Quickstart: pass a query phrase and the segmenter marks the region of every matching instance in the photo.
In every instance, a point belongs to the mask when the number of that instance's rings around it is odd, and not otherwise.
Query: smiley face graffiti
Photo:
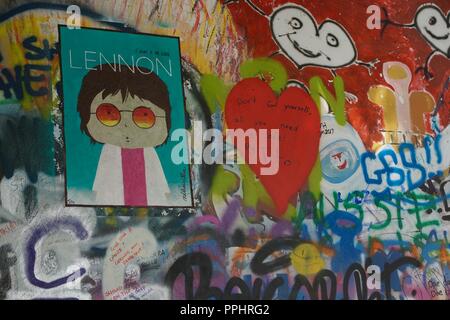
[[[323,176],[327,181],[334,184],[341,183],[348,179],[356,172],[359,167],[359,154],[355,146],[350,140],[344,139],[339,139],[330,143],[320,151]]]
[[[423,71],[426,78],[429,79],[433,78],[432,74],[429,70],[429,64],[432,58],[435,54],[439,54],[443,55],[450,60],[450,10],[446,17],[441,9],[441,8],[434,4],[427,4],[420,6],[416,12],[413,22],[408,24],[402,24],[390,20],[385,8],[383,8],[386,17],[383,21],[383,27],[381,33],[382,35],[389,24],[397,27],[410,28],[415,28],[433,50],[428,56],[424,65],[416,69],[416,73]]]
[[[420,7],[415,16],[415,25],[422,36],[433,48],[439,51],[448,58],[450,58],[450,12],[447,13],[447,17],[445,17],[441,9],[435,5],[426,5],[421,7]]]
[[[324,21],[319,25],[309,11],[302,6],[289,3],[281,6],[276,9],[269,15],[259,8],[250,0],[244,0],[255,12],[269,19],[272,36],[280,50],[272,54],[280,53],[286,56],[300,69],[306,66],[315,66],[328,69],[335,75],[335,69],[341,68],[354,64],[360,65],[366,67],[371,75],[371,70],[379,61],[378,59],[368,62],[357,60],[357,49],[352,38],[345,28],[337,22],[329,19]],[[223,4],[227,4],[239,2],[239,0],[225,0]]]
[[[346,154],[343,152],[339,152],[337,153],[336,153],[331,156],[332,160],[331,161],[334,166],[339,170],[343,170],[347,168],[348,164],[348,162]]]
[[[279,8],[271,15],[270,22],[273,38],[284,54],[288,56],[299,68],[305,66],[318,66],[328,68],[338,68],[350,65],[356,61],[357,53],[356,48],[352,39],[344,27],[332,20],[327,20],[318,26],[314,18],[305,8],[294,5],[287,5]]]

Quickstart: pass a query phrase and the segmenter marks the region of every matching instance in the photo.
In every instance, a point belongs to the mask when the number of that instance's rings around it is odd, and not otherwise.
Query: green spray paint
[[[242,179],[242,205],[246,208],[252,208],[256,210],[262,206],[266,208],[274,208],[275,206],[271,197],[249,166],[244,164],[239,165],[241,178],[234,173],[227,170],[222,166],[217,166],[216,172],[215,172],[210,191],[210,195],[219,197],[226,201],[227,196],[231,195],[239,189],[240,179]],[[286,219],[290,219],[296,216],[297,212],[295,206],[289,205],[286,211],[283,215]]]
[[[232,86],[224,83],[220,78],[214,75],[205,75],[201,77],[200,84],[201,92],[205,99],[209,109],[211,113],[216,113],[218,106],[223,112],[225,105],[226,99],[230,91]]]
[[[345,107],[345,97],[344,84],[343,80],[340,76],[336,76],[333,80],[333,84],[336,98],[327,88],[320,77],[315,76],[310,79],[309,83],[309,87],[311,96],[320,110],[320,96],[327,102],[334,114],[336,119],[337,123],[342,126],[346,124]]]
[[[335,92],[335,96],[328,90],[320,77],[315,76],[310,79],[309,84],[310,94],[320,112],[320,96],[324,99],[330,107],[334,114],[338,124],[342,126],[346,124],[345,107],[345,98],[344,83],[342,77],[336,76],[333,80],[333,84]],[[316,199],[319,199],[321,191],[320,190],[320,183],[322,179],[322,171],[321,167],[320,154],[318,154],[314,167],[312,169],[308,179],[309,190],[312,192]]]
[[[240,72],[241,78],[246,78],[259,77],[264,80],[269,79],[269,84],[273,91],[274,91],[278,94],[284,89],[287,83],[288,77],[287,73],[283,65],[279,62],[273,59],[267,58],[258,58],[249,60],[242,64],[240,68]]]
[[[211,195],[215,195],[221,197],[225,202],[227,195],[231,195],[239,189],[239,177],[231,171],[225,170],[223,166],[219,165],[216,169],[212,182],[210,192]]]
[[[242,182],[243,196],[243,203],[245,207],[257,208],[258,204],[262,203],[269,207],[274,207],[273,201],[268,193],[249,166],[245,164],[240,165],[241,176],[243,180]]]

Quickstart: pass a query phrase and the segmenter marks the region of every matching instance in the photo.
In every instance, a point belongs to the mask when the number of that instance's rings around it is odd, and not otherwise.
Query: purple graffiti
[[[84,227],[80,221],[72,217],[66,217],[62,218],[58,218],[40,225],[33,230],[31,236],[26,243],[25,258],[25,268],[27,279],[34,285],[41,288],[48,289],[54,288],[67,283],[69,279],[73,278],[72,282],[76,278],[74,277],[77,273],[80,277],[86,273],[86,269],[82,268],[64,277],[48,282],[38,279],[35,274],[34,270],[36,259],[36,252],[35,247],[38,241],[50,233],[62,229],[72,231],[78,239],[83,240],[88,237],[88,232]]]

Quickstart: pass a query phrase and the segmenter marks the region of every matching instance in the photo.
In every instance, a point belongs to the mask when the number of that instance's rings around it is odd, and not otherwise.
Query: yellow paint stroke
[[[392,89],[381,85],[371,86],[368,92],[368,99],[373,103],[382,107],[383,109],[384,122],[386,131],[397,131],[398,127],[397,113],[396,108],[396,99],[395,94]],[[390,135],[388,132],[385,137],[385,143],[389,144],[392,143],[396,144],[399,142],[397,134]]]
[[[32,86],[35,90],[41,87],[45,87],[49,88],[49,95],[36,97],[29,94],[22,83],[23,94],[23,98],[18,102],[24,111],[38,111],[42,118],[50,121],[52,110],[58,107],[59,98],[57,97],[55,85],[60,79],[59,56],[55,54],[50,62],[47,58],[36,60],[29,60],[24,56],[28,52],[23,45],[23,41],[31,36],[35,36],[38,40],[32,44],[42,49],[44,39],[48,41],[51,48],[58,40],[58,24],[66,24],[67,13],[63,11],[51,11],[42,9],[25,12],[10,18],[0,24],[0,51],[3,57],[2,66],[8,68],[15,75],[14,66],[22,66],[22,78],[24,73],[24,67],[26,64],[45,65],[50,65],[51,69],[50,72],[33,71],[32,75],[37,76],[43,74],[46,78],[41,82],[33,82]],[[99,27],[100,24],[88,18],[83,17],[82,22],[82,26],[91,27]],[[0,102],[4,99],[3,92],[0,92]],[[13,101],[17,98],[13,95]]]
[[[296,247],[290,255],[291,261],[294,268],[298,273],[306,276],[313,275],[317,273],[321,270],[325,268],[325,262],[321,256],[320,252],[316,246],[312,244],[307,243],[303,243]]]
[[[202,10],[191,10],[196,2],[192,0],[163,1],[149,21],[149,17],[154,9],[155,2],[143,0],[137,0],[130,3],[124,15],[124,22],[144,33],[153,33],[180,37],[182,55],[185,59],[193,64],[201,74],[215,74],[226,82],[238,80],[238,66],[249,57],[245,41],[238,33],[229,10],[218,1],[214,2],[204,1],[198,4]],[[115,17],[114,10],[122,1],[121,0],[108,1],[107,5],[102,1],[90,1],[89,3],[93,10],[97,11],[108,17]],[[197,30],[193,32],[198,15],[199,15],[199,23]]]
[[[425,118],[425,114],[434,111],[435,103],[433,96],[426,91],[416,91],[408,92],[409,83],[411,79],[411,74],[407,66],[398,62],[388,62],[384,64],[383,74],[386,81],[394,88],[392,89],[383,85],[377,85],[369,87],[368,97],[371,102],[382,107],[386,133],[384,137],[384,144],[392,144],[394,148],[405,140],[421,147],[423,138],[426,133]],[[402,108],[405,110],[398,110]]]
[[[402,80],[407,78],[408,76],[408,75],[402,66],[398,65],[393,65],[388,68],[387,73],[389,77],[390,78],[394,80]]]
[[[411,128],[413,132],[417,133],[417,135],[413,137],[412,143],[416,145],[421,143],[423,135],[426,133],[425,120],[424,115],[433,111],[435,106],[435,102],[433,96],[429,93],[425,91],[414,91],[410,93],[410,110],[411,124]]]

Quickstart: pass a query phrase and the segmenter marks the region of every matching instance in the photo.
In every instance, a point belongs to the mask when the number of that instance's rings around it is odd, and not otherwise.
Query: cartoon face
[[[415,24],[420,33],[431,46],[443,53],[450,59],[450,11],[446,18],[440,8],[434,5],[424,5],[418,10],[415,17]]]
[[[319,250],[312,244],[305,243],[301,244],[294,249],[290,256],[292,264],[294,268],[299,274],[310,275],[315,274],[321,270],[325,267],[325,263],[320,254]]]
[[[141,99],[136,96],[127,95],[124,101],[120,92],[114,95],[109,95],[102,99],[102,91],[95,96],[91,105],[91,116],[87,124],[87,128],[92,138],[98,142],[108,144],[115,145],[124,148],[137,148],[154,147],[163,143],[166,139],[168,134],[165,111],[149,101]]]
[[[353,175],[359,166],[359,155],[354,145],[349,140],[341,139],[342,140],[335,141],[327,145],[321,152],[321,160],[323,175],[326,180],[332,183],[341,183]]]
[[[337,170],[345,170],[348,166],[348,152],[344,151],[340,151],[342,152],[337,152],[333,154],[330,154],[331,160],[330,158],[332,166]]]
[[[351,38],[343,27],[334,21],[326,20],[319,27],[309,12],[302,7],[290,5],[279,8],[272,14],[270,23],[273,36],[274,39],[283,52],[300,67],[308,65],[320,66],[327,68],[336,68],[345,66],[354,62],[356,58],[356,49]]]

